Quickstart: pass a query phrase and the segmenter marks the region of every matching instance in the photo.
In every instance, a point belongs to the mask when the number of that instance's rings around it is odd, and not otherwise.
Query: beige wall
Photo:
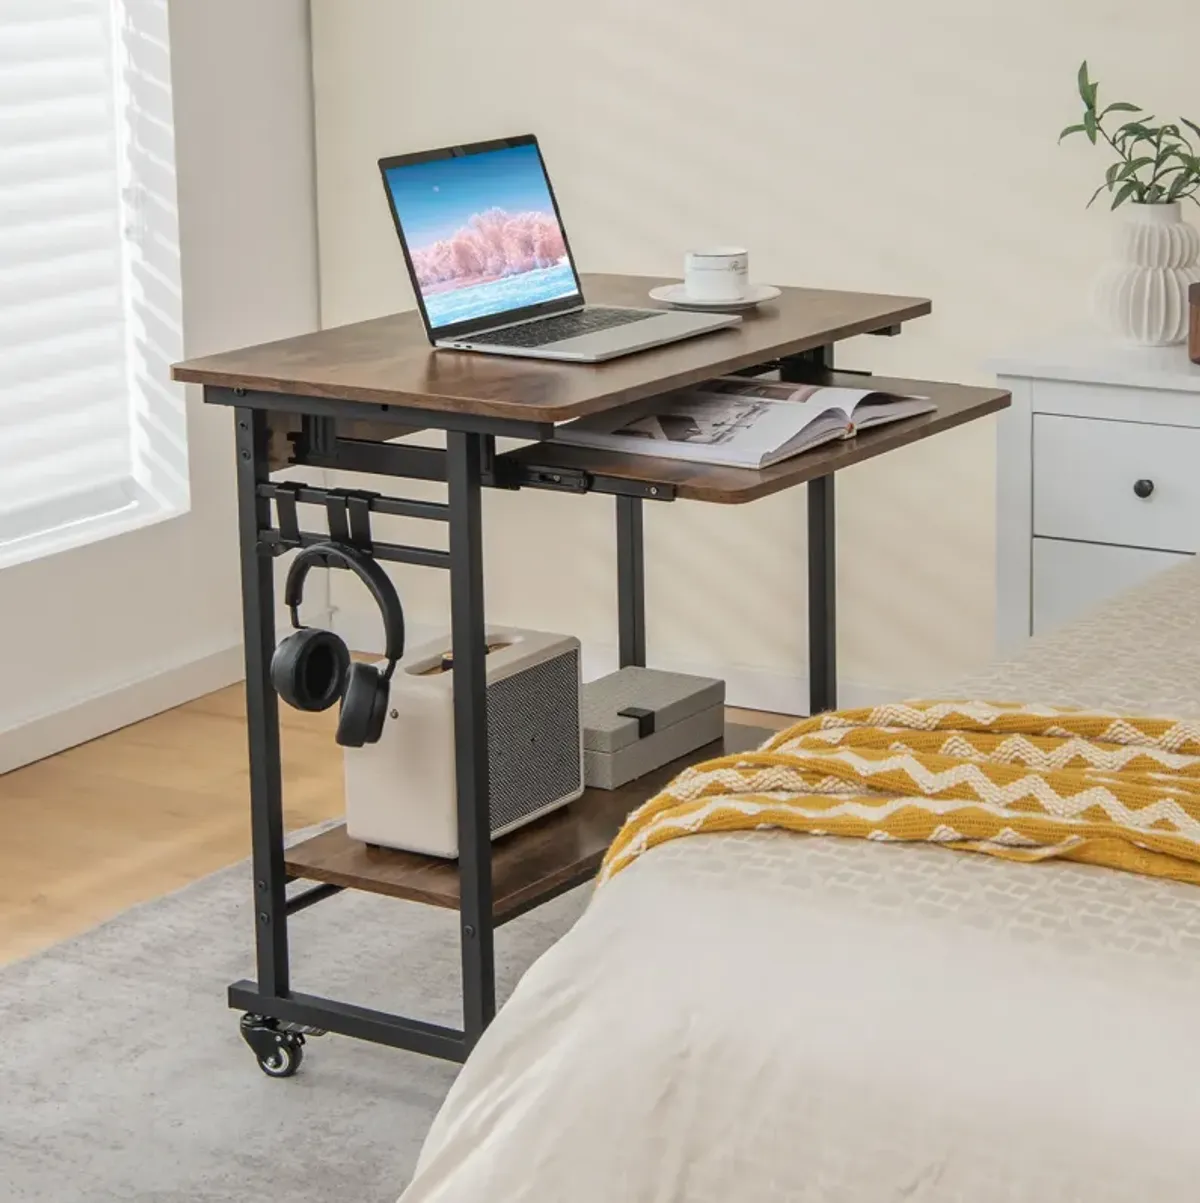
[[[813,5],[792,0],[601,0],[583,6],[548,0],[313,0],[323,321],[335,325],[413,304],[373,161],[382,154],[530,130],[540,135],[581,268],[671,274],[690,243],[745,241],[757,276],[768,282],[930,295],[936,311],[895,340],[861,339],[840,350],[844,365],[983,382],[988,355],[1078,323],[1089,277],[1105,248],[1107,216],[1081,208],[1107,162],[1082,144],[1056,149],[1056,132],[1075,117],[1074,69],[1085,54],[1110,98],[1136,98],[1162,112],[1200,114],[1195,71],[1200,9],[1192,0],[906,0]],[[849,471],[839,478],[841,648],[847,696],[874,688],[916,691],[986,658],[992,649],[994,481],[991,420]],[[681,663],[738,666],[765,696],[796,691],[803,670],[803,497],[798,492],[737,511],[683,504],[648,508],[651,657]],[[526,496],[490,498],[489,601],[493,618],[578,632],[602,648],[615,642],[611,502]],[[443,583],[418,570],[402,578],[415,619],[440,621]]]
[[[0,703],[0,773],[237,680],[242,672],[232,415],[203,405],[200,388],[187,389],[191,509],[179,517],[102,542],[6,569],[0,576],[0,661],[5,685]],[[193,0],[169,5],[179,211],[185,355],[196,356],[311,329],[318,323],[307,1],[285,0]]]

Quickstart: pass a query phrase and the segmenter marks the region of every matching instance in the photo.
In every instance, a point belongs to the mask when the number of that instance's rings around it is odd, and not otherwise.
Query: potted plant
[[[1088,204],[1106,192],[1111,196],[1111,209],[1122,208],[1126,219],[1116,233],[1116,259],[1101,273],[1095,294],[1099,316],[1116,336],[1139,345],[1157,346],[1181,343],[1188,337],[1188,285],[1200,280],[1200,231],[1183,219],[1182,201],[1200,202],[1200,159],[1193,138],[1200,144],[1200,125],[1181,116],[1178,123],[1160,123],[1138,106],[1121,100],[1099,108],[1098,84],[1090,79],[1086,60],[1078,71],[1078,91],[1084,107],[1081,121],[1064,129],[1059,139],[1082,133],[1093,146],[1102,142],[1117,156]]]

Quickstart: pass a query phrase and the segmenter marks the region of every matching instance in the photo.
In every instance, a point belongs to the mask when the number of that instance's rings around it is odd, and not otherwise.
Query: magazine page
[[[722,377],[697,387],[704,392],[768,398],[801,406],[808,416],[808,423],[832,411],[844,415],[850,423],[849,436],[859,430],[931,412],[937,408],[926,396],[886,393],[878,390],[792,384],[754,378]],[[803,449],[808,445],[803,442],[799,449]]]
[[[754,377],[725,376],[704,382],[694,387],[694,391],[717,395],[731,395],[754,397],[783,402],[804,403],[821,390],[822,386],[787,383]]]
[[[859,408],[865,404],[891,406],[895,400],[909,400],[918,398],[899,397],[876,390],[789,383],[753,378],[721,377],[695,387],[697,392],[762,398],[804,406],[808,422],[831,410],[837,410],[853,421]]]
[[[875,390],[795,384],[747,377],[725,377],[556,427],[554,439],[581,446],[697,462],[760,469],[832,439],[849,437],[859,428],[897,420],[934,409],[926,399],[893,397]]]
[[[822,415],[818,409],[753,395],[689,391],[649,399],[596,417],[585,418],[556,429],[555,439],[569,443],[693,461],[760,468]],[[843,434],[849,423],[840,416],[832,433],[821,431],[826,438]]]
[[[928,397],[905,394],[890,394],[872,393],[856,402],[849,412],[855,429],[862,429],[934,411],[937,407]]]

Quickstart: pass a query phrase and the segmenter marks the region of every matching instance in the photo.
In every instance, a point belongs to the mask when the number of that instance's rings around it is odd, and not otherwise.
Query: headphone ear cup
[[[349,652],[344,642],[334,633],[316,628],[304,628],[291,635],[276,648],[271,665],[271,680],[281,699],[294,708],[304,711],[323,711],[334,705],[342,694],[350,664]]]
[[[390,681],[381,677],[372,700],[372,710],[365,735],[365,743],[376,744],[381,738],[388,710],[390,689]]]
[[[389,695],[389,683],[374,665],[359,662],[351,664],[346,689],[343,697],[335,742],[344,747],[358,747],[377,742],[381,736],[386,715]]]

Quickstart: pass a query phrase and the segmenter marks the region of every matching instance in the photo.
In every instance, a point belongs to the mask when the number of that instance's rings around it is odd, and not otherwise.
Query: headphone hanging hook
[[[373,555],[374,549],[370,522],[371,494],[356,492],[347,495],[346,504],[349,522],[349,532],[351,543],[358,549],[368,555]]]
[[[298,495],[302,486],[293,482],[280,482],[275,486],[276,490],[274,497],[279,535],[279,544],[282,549],[300,547],[302,543],[297,511]]]
[[[325,499],[330,541],[351,547],[367,555],[373,555],[374,546],[371,531],[370,514],[372,501],[379,494],[361,490],[333,489],[327,492]]]
[[[350,545],[350,531],[348,519],[346,495],[344,491],[339,489],[331,489],[326,494],[325,501],[330,541],[344,545]]]

